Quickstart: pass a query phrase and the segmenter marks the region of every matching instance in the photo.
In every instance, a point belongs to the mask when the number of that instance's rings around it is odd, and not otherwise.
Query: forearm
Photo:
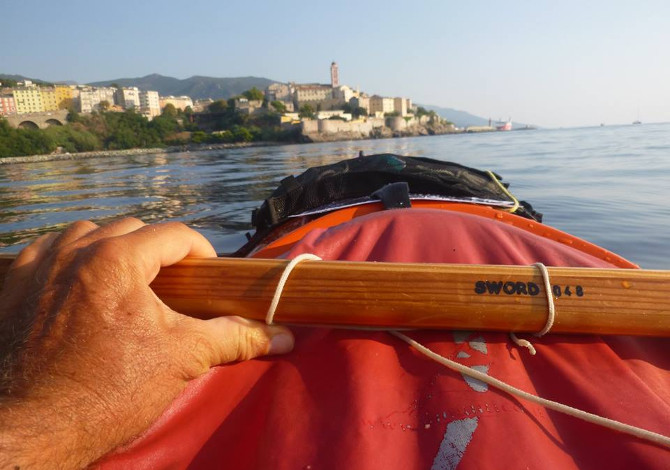
[[[104,454],[108,449],[101,447],[102,443],[94,436],[87,442],[85,429],[81,427],[76,414],[67,412],[71,405],[60,403],[43,403],[38,400],[30,400],[20,401],[12,400],[3,402],[0,406],[0,469],[76,469],[84,467]]]

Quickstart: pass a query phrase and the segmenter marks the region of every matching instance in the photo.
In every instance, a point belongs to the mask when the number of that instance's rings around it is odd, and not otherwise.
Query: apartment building
[[[17,114],[24,114],[44,111],[44,107],[42,99],[42,95],[39,88],[34,85],[29,81],[27,86],[21,86],[12,90]]]
[[[125,109],[130,109],[134,108],[139,110],[141,106],[140,97],[140,90],[136,87],[124,87],[116,90],[115,97],[116,97],[115,102],[120,106]]]
[[[0,93],[0,115],[7,115],[16,114],[16,108],[13,94],[9,93]]]
[[[394,98],[388,98],[382,97],[378,95],[375,95],[369,98],[369,114],[371,115],[379,113],[384,114],[389,113],[393,113],[395,110],[395,105]]]
[[[139,98],[140,104],[139,109],[141,113],[149,119],[151,119],[156,116],[160,115],[161,111],[159,96],[158,92],[154,91],[139,91]]]

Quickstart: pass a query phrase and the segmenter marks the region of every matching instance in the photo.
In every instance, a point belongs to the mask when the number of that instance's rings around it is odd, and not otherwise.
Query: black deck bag
[[[406,183],[405,187],[410,196],[414,195],[485,199],[510,202],[515,202],[500,186],[502,178],[494,173],[496,180],[487,172],[467,167],[459,164],[420,157],[409,157],[390,154],[378,154],[345,160],[334,164],[310,168],[297,177],[290,176],[281,181],[280,185],[252,215],[252,223],[256,231],[247,244],[237,252],[236,256],[245,256],[269,233],[292,216],[336,203],[364,198],[383,199],[385,193],[396,194],[403,188],[396,184],[392,191],[378,191],[386,186],[395,183]],[[542,214],[534,211],[531,205],[519,200],[519,206],[514,214],[541,222]],[[391,203],[391,207],[402,207],[402,201],[395,206]]]

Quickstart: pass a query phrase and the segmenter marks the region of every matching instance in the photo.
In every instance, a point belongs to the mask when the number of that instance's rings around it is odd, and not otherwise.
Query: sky
[[[0,73],[16,74],[48,81],[72,80],[81,83],[142,76],[154,73],[183,79],[195,75],[218,77],[255,76],[281,81],[328,83],[330,62],[339,63],[340,82],[374,95],[409,97],[416,103],[455,108],[486,118],[507,119],[544,127],[574,127],[607,124],[628,124],[639,118],[643,122],[670,122],[670,1],[549,1],[420,1],[372,0],[302,1],[220,0],[160,1],[37,0],[6,2],[0,10]]]

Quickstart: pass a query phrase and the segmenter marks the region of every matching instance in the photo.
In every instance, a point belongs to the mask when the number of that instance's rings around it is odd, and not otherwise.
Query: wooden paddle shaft
[[[527,332],[539,332],[546,323],[548,308],[542,276],[537,267],[476,265],[378,263],[372,262],[304,261],[290,275],[275,315],[275,323],[380,328],[464,329]],[[551,332],[670,336],[670,273],[665,271],[549,267],[549,271],[557,318]],[[159,297],[173,309],[192,316],[207,318],[224,315],[239,315],[250,319],[264,320],[278,281],[288,261],[220,258],[184,260],[179,264],[162,269],[151,286]]]

